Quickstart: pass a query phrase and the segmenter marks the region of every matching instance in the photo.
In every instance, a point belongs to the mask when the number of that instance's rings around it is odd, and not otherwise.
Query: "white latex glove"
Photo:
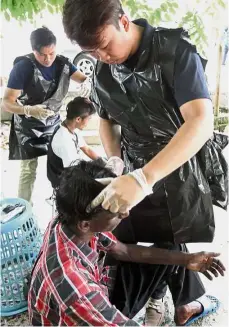
[[[112,177],[108,178],[103,178],[97,179],[95,180],[106,186],[107,185],[108,185],[115,179]],[[121,219],[125,218],[129,216],[129,210],[126,211],[121,213],[119,213],[119,218]],[[90,204],[86,210],[88,212],[90,212],[92,209],[92,203],[91,206]]]
[[[115,213],[119,212],[119,213],[123,214],[127,212],[140,202],[148,195],[152,192],[152,188],[148,185],[144,174],[142,169],[138,169],[133,172],[127,175],[121,176],[112,180],[109,184],[92,202],[90,206],[90,210],[94,208],[101,204],[104,209]]]
[[[51,110],[45,108],[48,108],[44,105],[35,105],[33,106],[27,105],[25,106],[24,107],[24,112],[25,116],[29,117],[33,116],[32,117],[39,119],[46,119],[47,117],[55,115],[55,112]]]
[[[122,175],[124,167],[124,163],[122,159],[121,158],[116,156],[111,156],[113,157],[110,157],[106,164],[105,168],[109,168],[112,172],[118,176]]]
[[[75,94],[76,97],[80,97],[89,98],[91,91],[91,81],[89,77],[87,77],[84,82],[81,83],[79,87],[79,88],[76,89]]]

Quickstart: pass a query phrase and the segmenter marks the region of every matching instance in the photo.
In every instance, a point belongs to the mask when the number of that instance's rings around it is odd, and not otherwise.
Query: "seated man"
[[[50,222],[45,234],[41,250],[32,272],[31,281],[28,298],[30,324],[36,326],[40,325],[95,326],[135,326],[139,324],[126,316],[116,308],[119,304],[111,302],[112,286],[118,287],[115,280],[112,281],[109,268],[103,266],[103,259],[101,255],[108,252],[118,260],[139,266],[153,276],[155,288],[159,281],[170,277],[171,274],[175,274],[179,266],[190,270],[202,272],[207,278],[212,279],[211,273],[217,277],[219,272],[223,276],[225,268],[222,263],[216,257],[220,254],[203,252],[195,253],[187,253],[179,251],[179,245],[173,247],[172,251],[158,248],[124,244],[118,241],[111,232],[120,222],[123,217],[105,210],[101,207],[97,207],[89,213],[87,209],[92,200],[100,193],[103,188],[101,178],[115,177],[111,171],[95,162],[80,161],[76,166],[66,168],[61,175],[59,188],[56,193],[56,205],[58,212],[57,217]],[[130,283],[126,287],[127,294],[133,287],[138,290],[138,298],[131,299],[132,302],[138,300],[143,308],[147,300],[144,296],[144,285]],[[182,292],[183,285],[177,283],[177,293]],[[111,294],[109,298],[108,287]],[[119,299],[121,303],[124,299]]]
[[[85,98],[78,97],[73,100],[69,102],[66,109],[67,113],[66,119],[62,122],[61,126],[57,127],[51,139],[48,151],[47,166],[47,176],[52,185],[53,188],[56,188],[59,184],[59,177],[62,172],[64,168],[69,166],[75,161],[80,159],[80,149],[91,159],[98,159],[99,157],[92,149],[91,147],[87,145],[80,133],[80,130],[84,129],[87,125],[91,117],[95,112],[94,106],[89,100]]]

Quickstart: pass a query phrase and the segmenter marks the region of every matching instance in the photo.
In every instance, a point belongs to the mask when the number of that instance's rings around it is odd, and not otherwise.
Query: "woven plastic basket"
[[[27,301],[24,297],[23,292],[23,288],[26,275],[31,272],[33,265],[41,247],[42,239],[41,233],[32,211],[31,205],[25,200],[18,198],[7,198],[0,201],[0,206],[20,204],[25,206],[25,211],[8,220],[3,220],[1,215],[1,298],[1,316],[9,316],[20,313],[27,310]]]

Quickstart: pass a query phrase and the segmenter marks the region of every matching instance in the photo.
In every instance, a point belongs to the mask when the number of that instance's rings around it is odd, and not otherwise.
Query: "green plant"
[[[124,7],[128,9],[132,18],[136,18],[143,17],[148,20],[149,23],[155,26],[159,25],[163,22],[169,22],[173,20],[173,15],[175,15],[179,6],[176,0],[165,0],[157,7],[153,7],[146,2],[148,1],[144,0],[137,1],[131,0],[123,0],[122,3]]]
[[[205,55],[208,44],[208,36],[212,36],[206,28],[209,23],[213,27],[216,21],[218,22],[218,26],[215,27],[220,29],[220,25],[222,13],[226,8],[226,0],[184,0],[161,0],[159,5],[153,5],[154,1],[138,0],[140,1],[128,0],[123,0],[122,2],[124,7],[128,8],[131,17],[135,18],[144,17],[154,26],[165,26],[172,23],[174,27],[183,27],[189,32],[191,40],[197,45],[199,52]],[[158,4],[157,0],[156,4]]]
[[[128,9],[132,18],[136,18],[143,17],[147,19],[149,23],[155,26],[173,24],[173,27],[183,27],[189,31],[192,41],[198,46],[198,50],[204,54],[208,43],[206,25],[209,25],[209,20],[214,26],[215,20],[219,24],[222,19],[221,18],[222,13],[226,10],[226,0],[164,0],[158,1],[136,0],[122,0],[123,7]],[[61,11],[63,6],[64,0],[1,0],[1,11],[7,20],[14,18],[20,21],[24,21],[28,20],[33,21],[38,14],[47,9],[52,13]]]
[[[61,11],[63,6],[64,0],[1,0],[1,11],[4,15],[5,19],[9,21],[11,18],[15,18],[15,19],[20,21],[24,21],[28,20],[33,21],[36,15],[41,13],[42,11],[47,9],[48,10],[52,13]]]

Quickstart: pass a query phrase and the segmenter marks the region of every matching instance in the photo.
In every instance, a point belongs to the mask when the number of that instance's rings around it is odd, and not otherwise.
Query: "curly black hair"
[[[86,210],[88,206],[97,195],[104,189],[104,185],[96,181],[95,178],[117,177],[114,173],[105,167],[99,160],[93,161],[88,161],[80,160],[77,165],[65,168],[60,178],[60,183],[58,188],[56,191],[56,206],[58,213],[57,219],[61,222],[71,224],[81,220],[91,220],[93,216],[104,209],[100,206],[94,209],[89,214]]]

